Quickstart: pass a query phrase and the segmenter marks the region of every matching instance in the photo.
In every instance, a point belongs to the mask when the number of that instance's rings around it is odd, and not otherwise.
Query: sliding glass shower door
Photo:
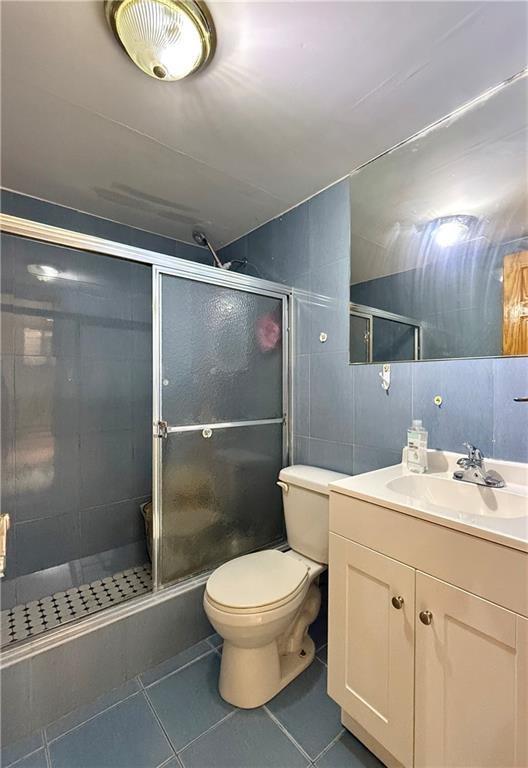
[[[287,295],[258,290],[241,282],[241,287],[226,285],[226,275],[218,271],[218,279],[186,276],[158,269],[154,270],[155,320],[155,427],[154,495],[157,519],[154,532],[157,584],[161,585],[205,571],[233,557],[273,544],[283,538],[282,500],[276,482],[286,451],[287,344],[282,335],[287,323]]]

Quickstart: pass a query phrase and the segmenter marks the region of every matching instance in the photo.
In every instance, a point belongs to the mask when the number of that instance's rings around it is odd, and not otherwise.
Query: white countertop
[[[528,552],[528,465],[519,463],[485,459],[485,469],[497,471],[507,483],[504,489],[496,489],[452,479],[453,472],[460,467],[455,463],[462,454],[438,451],[428,451],[429,468],[426,474],[416,475],[407,469],[405,461],[406,449],[404,449],[402,463],[397,465],[350,477],[331,483],[330,490],[454,529],[517,549]]]

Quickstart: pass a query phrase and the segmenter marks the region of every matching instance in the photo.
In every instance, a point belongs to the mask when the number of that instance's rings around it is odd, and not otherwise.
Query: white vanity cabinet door
[[[528,726],[527,694],[528,688],[528,620],[485,600],[417,571],[416,582],[415,768],[463,768],[470,766],[481,768],[507,768],[528,766],[526,743]],[[433,617],[429,624],[423,624],[429,617],[423,613],[429,610]]]
[[[329,613],[328,692],[344,711],[405,766],[413,765],[414,620],[415,570],[386,556],[331,533],[330,537],[329,578]],[[392,598],[404,598],[401,607],[394,607]]]

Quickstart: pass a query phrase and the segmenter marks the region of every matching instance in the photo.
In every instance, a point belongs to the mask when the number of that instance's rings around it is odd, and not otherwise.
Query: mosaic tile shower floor
[[[1,612],[1,643],[2,647],[21,640],[36,636],[48,630],[120,603],[126,600],[151,591],[152,583],[150,564],[143,564],[101,579],[23,604]]]

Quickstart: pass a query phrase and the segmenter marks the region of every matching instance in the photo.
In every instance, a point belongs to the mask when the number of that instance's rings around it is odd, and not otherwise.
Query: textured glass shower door
[[[154,270],[155,317],[155,423],[154,499],[155,503],[154,552],[157,585],[163,585],[207,570],[229,559],[280,541],[284,536],[281,495],[275,481],[285,458],[286,443],[287,363],[283,329],[287,323],[287,296],[245,285],[227,286],[227,275],[219,272],[219,278],[189,277],[163,270]]]

